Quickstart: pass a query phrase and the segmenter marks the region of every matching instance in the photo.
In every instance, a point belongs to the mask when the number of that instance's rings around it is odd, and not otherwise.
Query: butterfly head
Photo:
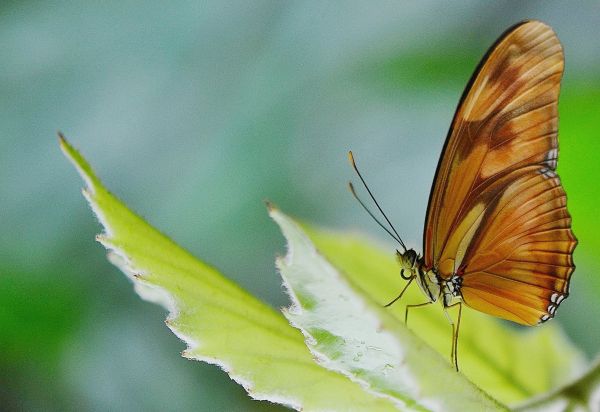
[[[423,293],[433,302],[437,300],[440,295],[440,280],[435,270],[431,269],[426,269],[424,266],[423,258],[417,254],[417,252],[412,249],[408,249],[403,253],[397,250],[397,257],[401,266],[400,275],[405,280],[410,280],[415,279]]]
[[[401,267],[400,271],[400,275],[403,279],[408,280],[415,276],[416,272],[417,274],[420,259],[417,253],[412,249],[408,249],[403,253],[397,250],[397,257]]]

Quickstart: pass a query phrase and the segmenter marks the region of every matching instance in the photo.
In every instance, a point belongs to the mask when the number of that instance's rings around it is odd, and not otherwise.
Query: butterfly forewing
[[[454,118],[438,168],[430,197],[424,235],[425,267],[436,269],[439,275],[446,279],[455,274],[462,276],[461,294],[466,304],[480,311],[524,324],[536,324],[553,316],[557,306],[568,294],[569,278],[574,268],[571,254],[577,242],[570,228],[571,220],[566,208],[566,196],[555,171],[558,152],[558,97],[564,62],[562,47],[551,28],[539,21],[528,21],[509,29],[487,53],[464,93]]]

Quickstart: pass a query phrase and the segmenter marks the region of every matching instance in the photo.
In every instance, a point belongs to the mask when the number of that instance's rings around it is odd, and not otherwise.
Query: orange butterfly
[[[447,314],[453,329],[451,357],[458,371],[457,346],[462,303],[479,311],[524,325],[536,325],[554,317],[557,307],[568,295],[570,277],[575,268],[572,257],[577,241],[571,229],[571,218],[566,207],[566,194],[555,171],[558,157],[558,97],[564,65],[563,50],[556,35],[550,27],[540,21],[526,21],[513,26],[500,37],[483,58],[464,91],[451,125],[437,169],[430,195],[424,233],[424,256],[407,248],[373,197],[350,155],[351,163],[375,203],[394,233],[377,220],[357,196],[351,183],[352,192],[366,210],[405,250],[397,252],[402,278],[409,280],[400,295],[386,306],[390,305],[400,298],[411,282],[415,280],[429,301],[419,305],[407,305],[407,309],[440,301],[445,309],[458,306],[458,318],[456,326]]]

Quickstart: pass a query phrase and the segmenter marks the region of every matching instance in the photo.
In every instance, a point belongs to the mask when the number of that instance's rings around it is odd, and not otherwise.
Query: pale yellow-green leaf
[[[395,410],[393,403],[363,390],[360,386],[341,375],[317,365],[305,345],[303,337],[299,331],[291,327],[282,315],[253,297],[209,266],[197,259],[145,222],[105,189],[84,158],[61,136],[61,148],[77,169],[87,184],[84,194],[104,228],[105,233],[97,238],[111,253],[111,261],[119,266],[133,281],[137,292],[144,298],[165,306],[170,311],[167,323],[169,328],[188,345],[183,356],[219,365],[254,398],[280,403],[297,409],[312,410],[353,410],[386,411]]]
[[[463,308],[458,346],[460,369],[462,373],[495,398],[506,404],[513,404],[557,387],[580,373],[583,368],[583,355],[569,341],[557,323],[551,322],[535,327],[519,328],[468,308]],[[319,251],[353,284],[376,302],[382,305],[392,300],[406,283],[399,275],[399,265],[395,260],[394,251],[391,247],[387,250],[355,234],[326,231],[304,227],[307,233]],[[451,327],[443,314],[441,306],[436,304],[410,310],[408,327],[449,361],[451,345]],[[404,322],[405,304],[421,303],[427,300],[416,285],[411,285],[402,301],[389,308],[388,312],[400,322]],[[456,317],[451,308],[450,313]]]
[[[404,410],[460,411],[505,410],[505,408],[455,370],[446,360],[396,320],[389,312],[355,288],[344,276],[320,254],[298,224],[275,208],[270,208],[270,214],[282,229],[288,245],[287,256],[278,260],[278,266],[293,303],[285,314],[292,324],[302,330],[307,339],[307,343],[321,364],[348,376],[373,392],[392,399]]]

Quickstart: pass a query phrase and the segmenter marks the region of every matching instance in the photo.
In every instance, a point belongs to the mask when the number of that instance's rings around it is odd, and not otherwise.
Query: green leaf
[[[189,346],[183,353],[185,357],[219,365],[254,398],[280,403],[297,409],[314,410],[364,410],[383,411],[396,410],[391,402],[367,392],[343,376],[318,366],[305,346],[303,336],[295,329],[291,327],[282,315],[253,297],[209,266],[197,259],[145,222],[105,189],[85,159],[61,136],[60,144],[64,153],[75,166],[87,185],[84,194],[106,232],[97,239],[110,251],[110,259],[131,278],[139,295],[143,298],[163,305],[170,311],[166,325]]]
[[[462,373],[493,397],[506,404],[513,404],[555,388],[581,373],[584,364],[583,355],[569,342],[557,323],[547,323],[537,327],[519,328],[468,308],[464,308],[458,345],[460,369]],[[399,267],[392,252],[384,252],[382,247],[373,245],[362,237],[347,233],[336,233],[316,230],[309,227],[303,227],[316,247],[355,287],[380,305],[390,302],[403,287],[404,282],[399,275]],[[438,304],[414,309],[410,313],[409,328],[424,341],[440,353],[449,361],[451,342],[451,328]],[[400,303],[394,305],[386,311],[399,322],[404,323],[404,304],[422,303],[426,300],[418,288],[411,286]]]
[[[278,267],[294,304],[284,313],[290,322],[301,330],[307,338],[307,343],[321,364],[348,376],[373,392],[394,400],[402,410],[459,410],[463,411],[500,410],[506,409],[452,368],[444,358],[403,326],[386,310],[363,294],[360,289],[344,278],[338,270],[319,254],[311,241],[297,224],[275,208],[270,208],[270,215],[280,226],[288,242],[288,252],[285,258],[278,259]]]
[[[514,410],[520,412],[572,411],[581,411],[600,412],[600,359],[597,359],[588,372],[573,382],[547,394],[529,401],[515,408]]]

